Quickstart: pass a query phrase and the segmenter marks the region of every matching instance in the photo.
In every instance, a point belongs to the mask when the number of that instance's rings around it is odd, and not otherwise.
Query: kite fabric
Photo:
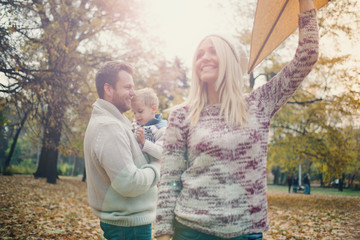
[[[252,34],[250,54],[248,69],[249,74],[255,67],[287,38],[291,34],[295,31],[298,25],[298,15],[300,11],[299,6],[299,0],[258,0]],[[317,10],[326,4],[329,0],[314,0],[314,5]]]

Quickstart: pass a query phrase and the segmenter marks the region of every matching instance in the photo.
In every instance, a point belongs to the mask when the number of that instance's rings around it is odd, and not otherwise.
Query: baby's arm
[[[165,132],[166,127],[164,127],[159,129],[158,129],[155,134],[155,143],[152,142],[148,140],[145,140],[142,151],[147,153],[154,158],[158,159],[160,160],[162,153],[163,147],[162,149],[163,143],[163,136]]]

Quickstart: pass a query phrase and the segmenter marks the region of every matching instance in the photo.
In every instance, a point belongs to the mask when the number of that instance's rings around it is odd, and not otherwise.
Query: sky
[[[231,1],[217,0],[149,0],[147,8],[148,17],[147,18],[149,23],[152,27],[152,31],[155,36],[159,36],[160,39],[164,41],[163,51],[166,57],[172,58],[175,56],[179,56],[189,65],[196,47],[200,40],[206,35],[215,33],[227,36],[233,36],[236,32],[236,23],[234,19],[236,7],[231,5]],[[339,51],[356,55],[360,55],[360,45],[353,42],[348,42],[344,41],[341,47],[339,45]],[[242,0],[249,4],[257,2],[255,0]],[[251,30],[253,25],[245,26]],[[220,2],[222,7],[218,6]]]
[[[182,58],[186,65],[190,65],[194,51],[201,39],[206,35],[215,33],[227,36],[232,36],[235,32],[233,10],[227,1],[211,0],[152,0],[148,2],[147,10],[149,15],[148,19],[150,25],[153,25],[152,33],[160,37],[165,43],[163,50],[166,57],[172,58],[177,55]],[[224,8],[217,5],[220,1]]]
[[[149,25],[152,25],[152,33],[160,38],[164,43],[162,51],[168,59],[172,59],[176,56],[180,57],[188,68],[191,69],[191,61],[197,45],[204,36],[214,33],[232,37],[236,34],[236,27],[243,27],[248,28],[250,32],[252,28],[252,19],[249,26],[236,26],[240,23],[234,20],[236,12],[236,7],[231,5],[231,1],[217,0],[149,0],[147,8]],[[336,50],[331,46],[333,56],[336,55],[350,54],[356,57],[360,56],[360,37],[355,37],[350,41],[348,40],[340,41],[340,44]],[[256,0],[243,0],[241,4],[253,4],[257,2]],[[261,85],[266,81],[259,79],[257,83]],[[297,37],[292,39],[296,46]],[[322,42],[328,41],[325,39],[321,39]],[[292,51],[289,56],[289,60],[292,56]],[[252,14],[255,15],[255,7]],[[218,6],[220,2],[222,7]],[[326,44],[321,46],[325,48]]]

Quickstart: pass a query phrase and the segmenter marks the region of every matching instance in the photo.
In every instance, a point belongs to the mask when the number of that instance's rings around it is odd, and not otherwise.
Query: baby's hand
[[[139,143],[140,143],[143,147],[145,143],[144,131],[142,127],[138,127],[136,133],[137,139]]]

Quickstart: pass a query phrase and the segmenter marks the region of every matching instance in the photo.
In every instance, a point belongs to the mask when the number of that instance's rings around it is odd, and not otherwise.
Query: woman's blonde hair
[[[190,111],[189,118],[191,122],[191,125],[196,125],[200,118],[201,112],[208,102],[207,89],[207,84],[200,81],[196,73],[195,67],[197,52],[200,45],[205,39],[210,39],[212,42],[219,60],[219,74],[216,84],[216,88],[219,92],[220,110],[220,114],[223,114],[227,123],[231,125],[244,126],[247,120],[247,109],[245,101],[244,84],[243,77],[246,73],[247,57],[243,47],[238,56],[233,45],[223,37],[216,35],[209,35],[202,40],[199,44],[193,58],[191,84],[189,96],[181,106],[188,106]]]

